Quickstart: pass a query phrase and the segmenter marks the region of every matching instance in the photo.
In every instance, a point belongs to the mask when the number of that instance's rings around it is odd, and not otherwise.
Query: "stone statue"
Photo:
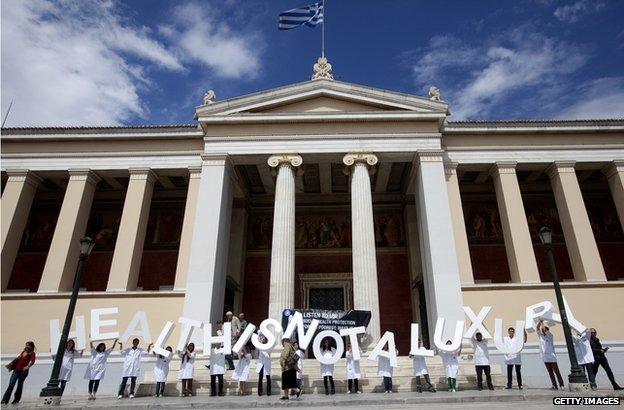
[[[429,94],[430,100],[435,101],[441,101],[441,96],[439,88],[435,87],[436,86],[431,86],[429,89]]]
[[[216,98],[215,92],[212,90],[208,90],[204,95],[203,99],[204,105],[208,105],[214,103],[214,102]]]
[[[325,57],[320,57],[317,62],[313,67],[314,72],[312,76],[312,80],[322,79],[333,80],[332,69],[331,65]]]

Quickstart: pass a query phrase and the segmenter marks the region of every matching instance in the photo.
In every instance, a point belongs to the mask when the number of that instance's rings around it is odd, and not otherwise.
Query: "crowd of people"
[[[168,357],[151,352],[152,343],[145,350],[139,346],[141,340],[134,338],[130,347],[124,349],[122,343],[115,339],[109,348],[105,343],[90,344],[91,351],[90,358],[84,377],[88,382],[88,400],[95,400],[100,381],[104,378],[109,357],[117,345],[124,360],[118,394],[119,399],[126,397],[133,398],[143,358],[151,353],[157,357],[153,370],[153,378],[156,383],[155,397],[163,397],[169,376],[169,367],[174,351],[169,345],[166,349],[172,354]],[[238,363],[234,367],[234,356],[226,354],[223,345],[214,345],[209,348],[210,396],[224,396],[224,378],[227,369],[233,371],[230,379],[238,381],[238,395],[250,394],[248,384],[253,357],[256,358],[257,394],[271,396],[271,351],[253,351],[253,346],[249,342],[238,355]],[[596,374],[602,365],[615,391],[621,389],[615,379],[606,356],[609,347],[603,347],[595,329],[591,328],[580,334],[573,334],[574,347],[578,362],[588,377],[592,389],[596,390]],[[292,396],[299,398],[302,392],[303,366],[306,353],[295,341],[284,337],[280,356],[282,400],[288,400]],[[13,403],[18,403],[21,398],[25,379],[36,360],[35,344],[29,340],[20,354],[6,366],[11,373],[7,389],[2,399],[3,405],[8,403],[14,390]],[[541,321],[536,325],[540,356],[545,366],[554,390],[563,389],[564,383],[557,362],[552,334],[547,324]],[[474,363],[478,390],[482,390],[484,373],[487,388],[493,390],[488,342],[478,331],[471,340],[474,351]],[[180,397],[194,396],[193,384],[196,355],[194,343],[188,343],[184,350],[175,352],[180,359],[178,378],[181,384]],[[435,353],[441,357],[449,391],[456,392],[461,344],[453,351],[435,349]],[[347,394],[360,394],[359,381],[361,377],[360,361],[355,359],[351,346],[347,343],[345,355],[346,364]],[[430,378],[425,356],[411,355],[417,392],[437,392]],[[83,356],[84,351],[77,351],[74,340],[69,339],[66,345],[59,375],[60,387],[63,392],[66,384],[71,378],[75,359]],[[507,372],[507,389],[512,389],[513,373],[515,369],[517,387],[522,390],[521,353],[504,355]],[[394,368],[387,357],[379,356],[377,375],[382,378],[383,390],[388,394],[393,392],[392,378]],[[232,345],[236,342],[248,324],[243,313],[236,316],[227,311],[225,321],[230,322],[232,330]],[[326,395],[335,395],[334,364],[321,364],[320,371]],[[321,342],[322,356],[330,358],[337,352],[332,339],[328,338]],[[514,338],[523,336],[526,343],[527,334],[518,337],[514,328],[509,328],[503,343],[509,347],[513,345]],[[217,334],[222,335],[223,322],[218,322]],[[266,343],[268,338],[259,334],[261,343]],[[453,345],[450,339],[445,345]],[[128,381],[130,385],[126,395]]]

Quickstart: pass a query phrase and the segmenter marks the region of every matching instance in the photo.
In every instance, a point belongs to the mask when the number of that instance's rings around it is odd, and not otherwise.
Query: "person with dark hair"
[[[408,355],[413,361],[413,372],[416,379],[416,384],[417,392],[421,393],[423,389],[421,378],[424,378],[425,386],[426,390],[430,392],[436,392],[436,390],[431,383],[426,362],[425,357],[417,355]],[[422,347],[422,339],[418,339],[419,348]]]
[[[599,338],[597,338],[597,332],[595,328],[590,328],[590,344],[595,360],[593,364],[593,371],[595,376],[601,365],[605,370],[609,379],[613,386],[614,390],[623,390],[618,384],[615,379],[606,356],[606,352],[610,349],[607,347],[603,348]]]
[[[61,368],[59,374],[59,378],[61,390],[61,395],[63,394],[67,383],[71,378],[74,363],[74,359],[83,355],[84,350],[78,351],[75,348],[75,342],[73,339],[69,339],[66,344],[66,348],[64,352]],[[57,354],[52,354],[53,361]]]
[[[210,349],[210,362],[211,396],[217,396],[215,395],[223,396],[224,377],[225,371],[225,350],[222,343],[219,347],[213,346]],[[218,393],[217,390],[217,381],[218,383]]]
[[[181,389],[180,397],[193,396],[193,388],[194,366],[196,355],[194,351],[195,347],[194,343],[190,342],[186,347],[184,352],[178,351],[178,355],[181,357],[181,361],[178,378],[180,379],[182,384]]]
[[[98,387],[100,382],[104,377],[108,358],[118,341],[118,339],[115,339],[110,349],[106,349],[105,343],[99,343],[95,349],[93,346],[93,341],[90,342],[91,352],[91,359],[89,364],[87,367],[84,378],[89,381],[88,389],[89,391],[89,400],[95,400]]]
[[[346,370],[348,383],[348,387],[347,394],[355,393],[360,395],[360,392],[358,383],[361,376],[360,361],[354,359],[353,354],[351,343],[347,343],[347,350],[345,355],[346,359]]]
[[[552,334],[549,330],[549,328],[541,319],[537,325],[537,333],[540,344],[540,354],[541,358],[544,363],[550,377],[552,385],[552,390],[558,390],[557,380],[561,389],[564,389],[564,382],[558,367],[557,359],[554,346],[554,339]]]
[[[320,364],[320,372],[323,379],[325,391],[325,395],[335,394],[335,387],[333,377],[334,368],[334,364]],[[321,345],[321,350],[322,356],[326,358],[330,358],[334,356],[336,349],[332,345],[330,338],[324,338]]]
[[[593,370],[593,364],[595,360],[591,347],[589,332],[591,330],[587,329],[581,333],[576,332],[572,333],[573,345],[579,366],[582,367],[588,378],[592,390],[596,390],[597,387]]]
[[[513,371],[515,367],[516,376],[519,390],[522,390],[521,361],[521,353],[516,353],[514,354],[505,354],[504,356],[507,367],[507,384],[506,389],[512,389]],[[504,338],[504,344],[510,349],[514,341],[512,340],[515,336],[515,329],[511,326],[508,330],[508,336]],[[524,330],[524,341],[526,344],[527,338],[527,334]]]
[[[378,358],[378,376],[381,376],[383,379],[383,384],[384,390],[386,394],[393,394],[393,383],[392,385],[393,369],[394,369],[391,365],[390,359],[388,357],[379,355]],[[399,350],[395,349],[396,354],[398,357],[398,351]]]
[[[235,370],[232,376],[232,380],[237,380],[239,383],[238,395],[247,395],[247,381],[248,381],[251,362],[251,350],[249,346],[245,345],[242,352],[239,353],[239,360]]]
[[[130,378],[130,385],[129,398],[134,398],[134,394],[137,378],[140,372],[142,356],[149,354],[152,344],[150,343],[146,352],[138,346],[140,342],[138,338],[134,338],[132,342],[132,347],[124,349],[122,343],[120,343],[120,354],[124,357],[124,361],[122,375],[122,380],[119,387],[118,395],[118,399],[123,399],[127,382]]]
[[[171,358],[171,353],[168,358],[159,354],[157,356],[157,360],[153,370],[154,376],[154,380],[156,383],[156,392],[155,397],[163,397],[164,395],[167,380],[169,371],[169,367]],[[167,346],[166,349],[169,352],[173,352],[172,346]]]
[[[257,363],[256,367],[256,371],[258,374],[258,381],[257,392],[260,397],[263,393],[263,380],[265,376],[267,385],[266,390],[267,397],[271,395],[271,351],[260,350],[258,353]],[[261,343],[267,343],[267,339],[264,335],[260,335],[259,339]]]
[[[476,332],[472,340],[474,351],[475,369],[477,377],[477,386],[478,390],[483,390],[483,372],[485,372],[487,385],[489,390],[494,390],[491,375],[491,369],[490,365],[488,344],[487,340],[484,340],[481,332]]]
[[[293,346],[296,352],[297,356],[296,382],[298,390],[299,397],[302,393],[303,364],[305,356],[305,350],[301,349],[297,341],[293,342]]]
[[[449,392],[457,392],[457,376],[459,368],[459,361],[458,359],[461,354],[462,347],[461,343],[457,350],[451,351],[447,351],[439,349],[436,349],[438,355],[441,357],[445,372],[445,375],[447,379],[448,387]],[[448,345],[452,345],[452,340],[447,340],[445,344]]]
[[[12,404],[17,404],[21,399],[24,382],[28,375],[30,369],[35,363],[36,358],[35,349],[35,344],[31,341],[27,341],[23,350],[18,357],[5,366],[11,373],[8,386],[1,401],[2,404],[8,404],[16,384],[17,382],[17,386]]]
[[[297,389],[297,398],[299,398],[301,393],[301,388],[297,387],[297,383],[296,378],[298,357],[294,347],[289,338],[283,338],[282,343],[283,349],[280,356],[280,365],[282,372],[282,385],[283,395],[279,400],[289,400],[289,389]]]

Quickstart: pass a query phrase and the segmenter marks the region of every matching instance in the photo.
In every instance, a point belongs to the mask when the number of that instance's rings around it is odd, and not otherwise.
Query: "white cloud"
[[[565,119],[612,118],[624,118],[624,77],[606,77],[587,82],[578,87],[574,94],[574,102],[557,114],[557,118]]]
[[[578,0],[572,4],[561,6],[555,9],[554,14],[560,21],[568,23],[575,23],[588,15],[596,13],[604,8],[605,4],[599,1],[593,0]]]

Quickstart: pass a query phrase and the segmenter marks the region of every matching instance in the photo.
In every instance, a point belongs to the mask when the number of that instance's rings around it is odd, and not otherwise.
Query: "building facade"
[[[2,354],[18,353],[27,338],[48,350],[51,319],[63,319],[78,259],[80,238],[90,234],[97,242],[87,264],[76,314],[88,317],[91,308],[119,307],[117,319],[121,333],[136,310],[146,311],[154,340],[165,322],[182,316],[215,323],[227,309],[244,313],[255,324],[267,317],[279,318],[283,308],[365,309],[373,312],[369,332],[375,339],[386,330],[394,331],[400,352],[407,353],[411,321],[421,323],[425,336],[431,335],[437,317],[464,319],[462,306],[494,308],[486,323],[491,329],[494,317],[504,318],[506,325],[523,319],[525,306],[554,298],[545,252],[536,233],[545,224],[554,229],[554,252],[563,290],[577,320],[598,328],[603,339],[622,343],[624,331],[618,318],[624,310],[624,120],[530,121],[451,121],[449,106],[436,92],[426,98],[335,81],[319,74],[314,80],[222,101],[209,94],[196,111],[196,123],[189,125],[110,127],[8,128],[2,132]]]

